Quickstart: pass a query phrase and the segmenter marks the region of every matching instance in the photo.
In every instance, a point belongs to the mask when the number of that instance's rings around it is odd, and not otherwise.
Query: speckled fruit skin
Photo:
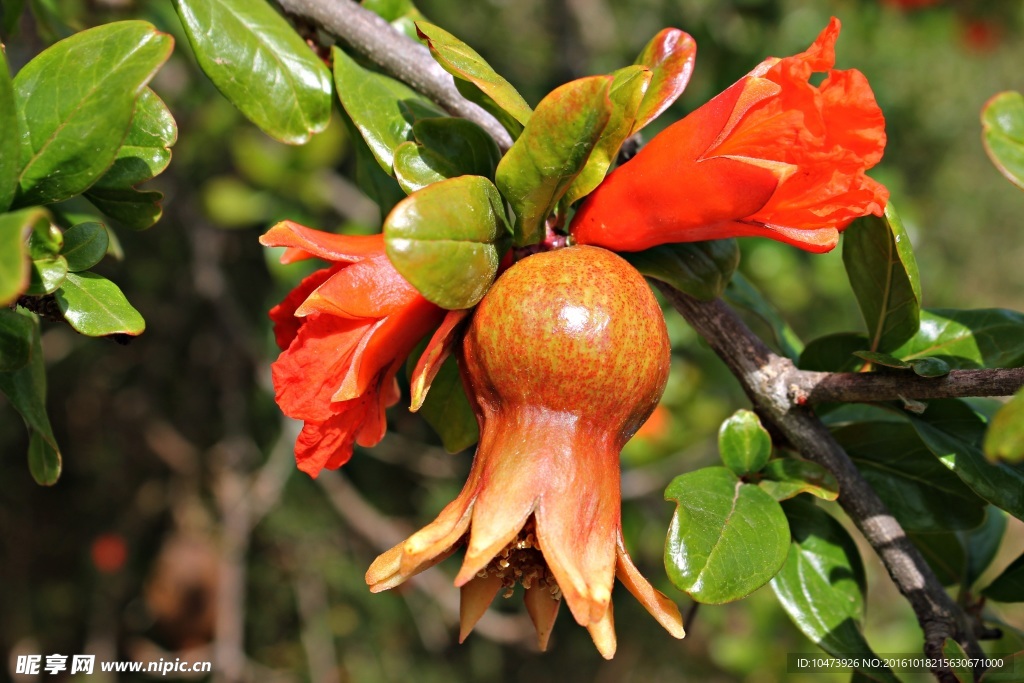
[[[670,362],[670,347],[662,312],[643,277],[622,258],[609,251],[591,246],[577,246],[531,255],[516,263],[498,279],[476,310],[463,346],[463,364],[484,433],[495,429],[495,422],[518,423],[528,432],[535,423],[555,422],[563,428],[570,425],[587,432],[615,455],[653,411],[666,386]]]

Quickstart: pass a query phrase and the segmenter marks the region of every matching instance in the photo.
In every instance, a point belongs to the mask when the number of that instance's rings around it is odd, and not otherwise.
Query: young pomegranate
[[[623,259],[601,248],[578,246],[528,256],[504,273],[477,307],[461,350],[462,369],[481,426],[481,438],[469,478],[460,495],[430,524],[377,559],[367,573],[367,582],[375,593],[395,586],[466,545],[465,558],[454,583],[462,588],[461,640],[465,638],[499,590],[510,596],[516,583],[524,585],[526,605],[544,650],[562,597],[578,623],[588,628],[601,655],[610,659],[616,646],[610,597],[615,575],[675,638],[685,635],[677,606],[640,576],[625,548],[621,534],[619,452],[656,406],[668,379],[670,350],[662,312],[642,276]]]

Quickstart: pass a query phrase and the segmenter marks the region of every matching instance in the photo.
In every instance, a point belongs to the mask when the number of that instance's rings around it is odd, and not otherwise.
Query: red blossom
[[[864,174],[882,158],[886,138],[883,117],[864,75],[856,70],[834,70],[834,45],[841,28],[835,17],[807,51],[785,59],[770,58],[718,96],[657,136],[633,159],[616,170],[583,202],[570,227],[577,243],[601,246],[618,251],[639,251],[659,244],[745,236],[765,236],[818,253],[835,248],[839,232],[855,218],[869,214],[882,215],[889,194],[886,188]],[[813,72],[828,73],[818,87],[808,82]]]
[[[337,469],[351,457],[354,442],[367,447],[379,443],[386,430],[385,408],[397,402],[399,395],[395,375],[414,345],[442,319],[444,311],[428,302],[396,272],[385,254],[383,236],[347,236],[324,233],[286,220],[270,229],[259,241],[266,246],[285,246],[284,264],[316,256],[333,264],[308,276],[270,313],[278,346],[283,350],[271,367],[277,402],[286,416],[305,421],[295,447],[298,468],[314,477],[324,468]]]

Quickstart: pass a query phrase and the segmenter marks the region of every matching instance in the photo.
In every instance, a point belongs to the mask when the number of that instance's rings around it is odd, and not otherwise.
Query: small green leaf
[[[861,472],[903,527],[909,531],[936,532],[977,527],[984,520],[984,502],[967,486],[938,463],[912,427],[904,422],[866,422],[842,427],[834,431],[835,438],[844,448]]]
[[[732,471],[724,467],[709,467],[676,477],[666,490],[666,499],[677,503],[666,544],[665,562],[669,577],[675,586],[689,594],[696,602],[719,604],[740,599],[767,583],[781,568],[786,559],[790,539],[788,524],[779,503],[758,487],[741,482]]]
[[[416,26],[420,36],[426,43],[436,61],[457,79],[471,83],[517,121],[525,126],[531,117],[532,112],[528,104],[509,82],[492,69],[476,51],[445,30],[428,22],[418,21]]]
[[[18,185],[20,146],[19,142],[21,137],[18,126],[17,108],[13,86],[4,50],[0,47],[0,131],[5,131],[0,137],[0,214],[8,210],[12,204]]]
[[[501,155],[493,138],[477,125],[467,120],[449,117],[420,119],[413,126],[412,132],[417,142],[405,142],[395,148],[393,164],[396,178],[404,190],[410,194],[434,182],[463,175],[476,175],[492,179]]]
[[[986,150],[990,158],[1002,174],[1014,184],[1024,189],[1024,95],[1018,92],[1008,91],[998,94],[988,101],[982,110],[983,138]]]
[[[451,355],[440,367],[430,386],[419,412],[439,436],[446,451],[456,453],[474,445],[479,440],[479,430],[477,420],[466,395],[455,358]]]
[[[156,191],[140,191],[133,189],[115,189],[95,188],[85,193],[85,197],[99,210],[119,223],[134,230],[143,230],[155,224],[163,214],[161,204],[163,193]]]
[[[785,503],[783,508],[792,534],[792,541],[785,564],[770,583],[780,603],[799,630],[825,651],[837,657],[856,658],[866,661],[876,658],[861,630],[864,613],[866,585],[864,567],[855,543],[840,523],[818,507],[808,502],[796,500]],[[889,668],[882,666],[861,669],[873,681],[899,682]]]
[[[882,366],[888,368],[905,370],[913,368],[911,364],[889,354],[879,352],[865,351],[856,351],[852,354],[877,366]]]
[[[397,80],[363,68],[339,48],[334,47],[332,51],[334,63],[334,77],[339,98],[345,110],[383,170],[392,174],[394,150],[403,143],[411,139],[413,123],[409,107],[431,111],[438,116],[443,116],[442,112],[420,95]]]
[[[57,257],[63,247],[63,232],[57,225],[47,220],[37,222],[28,237],[28,249],[31,259],[45,259]]]
[[[980,592],[985,596],[995,601],[1008,603],[1019,602],[1024,602],[1024,554],[1015,560],[997,577],[985,588]]]
[[[10,373],[26,366],[30,359],[32,340],[35,328],[35,324],[32,319],[8,308],[0,308],[0,372]]]
[[[1024,389],[1022,389],[994,415],[990,423],[984,439],[984,451],[989,460],[995,461],[1000,460],[1013,463],[1018,463],[1024,460]]]
[[[800,369],[804,370],[826,372],[855,372],[860,370],[864,364],[855,353],[868,348],[869,342],[863,334],[846,332],[827,335],[813,340],[807,344],[800,356],[797,364]]]
[[[145,21],[122,21],[79,32],[46,49],[20,71],[14,81],[22,137],[19,205],[52,203],[72,197],[88,189],[111,167],[132,120],[136,100],[145,86],[171,54],[174,40]]]
[[[331,113],[331,81],[329,71],[321,60],[282,16],[263,0],[175,0],[174,4],[200,67],[224,96],[250,120],[271,137],[289,144],[303,144],[328,126]]]
[[[24,314],[32,323],[30,362],[14,372],[0,372],[0,390],[22,417],[30,431],[29,462],[30,473],[40,485],[51,485],[56,482],[61,470],[61,457],[46,410],[46,379],[38,322],[32,314]]]
[[[93,273],[87,271],[79,273],[69,273],[60,288],[54,295],[64,317],[75,330],[88,336],[103,336],[115,334],[139,335],[145,330],[145,323],[140,313],[132,307],[116,284],[107,279]]]
[[[1024,519],[1024,466],[1017,464],[991,463],[986,460],[981,448],[986,423],[966,404],[958,400],[931,401],[924,415],[907,417],[924,443],[946,468],[952,471],[980,496],[1019,519]]]
[[[796,458],[781,458],[770,461],[761,471],[763,478],[757,485],[778,501],[790,499],[802,493],[807,493],[824,500],[832,501],[837,499],[839,487],[835,477],[822,466],[812,462]]]
[[[848,276],[867,326],[871,351],[891,352],[916,334],[919,326],[921,293],[918,269],[909,239],[891,201],[886,208],[884,217],[869,216],[859,219],[849,226],[844,233],[842,257]]]
[[[740,409],[722,423],[718,436],[718,446],[720,455],[725,465],[737,475],[742,476],[760,471],[768,462],[772,451],[771,438],[755,413],[749,410]]]
[[[696,44],[692,37],[679,29],[665,28],[658,33],[644,48],[635,63],[649,68],[652,72],[653,77],[640,105],[632,133],[637,132],[665,111],[685,90],[694,67],[696,52]]]
[[[911,360],[910,364],[914,372],[921,377],[932,378],[941,377],[949,374],[950,368],[948,364],[943,359],[927,357],[929,358],[920,358]]]
[[[30,255],[26,242],[29,235],[37,231],[43,232],[49,228],[50,220],[48,212],[39,206],[9,213],[0,213],[0,306],[5,306],[16,300],[29,286],[30,268]]]
[[[603,180],[608,170],[615,161],[621,146],[633,131],[637,112],[652,77],[652,72],[645,66],[631,66],[615,71],[609,93],[609,99],[611,104],[610,117],[583,169],[575,179],[565,195],[565,203],[571,204],[593,191]]]
[[[762,320],[771,330],[778,346],[785,356],[795,361],[799,358],[804,346],[802,342],[790,325],[783,319],[772,305],[753,284],[748,281],[738,270],[732,276],[725,291],[725,295],[728,301],[749,311]]]
[[[503,158],[496,171],[496,184],[516,213],[515,244],[519,246],[534,244],[542,240],[545,234],[545,222],[586,163],[610,117],[611,109],[608,92],[613,80],[611,76],[596,76],[572,81],[554,90],[542,100],[522,134]]]
[[[969,589],[994,560],[1007,528],[1007,516],[1005,512],[993,505],[989,505],[986,511],[986,518],[984,523],[976,529],[961,533],[962,540],[967,554],[967,565],[964,583]]]
[[[956,641],[951,638],[946,638],[943,643],[942,651],[945,658],[953,663],[952,670],[958,683],[974,683],[974,675],[971,667],[966,664],[968,657],[965,651]]]
[[[387,217],[384,226],[385,245],[388,256],[398,272],[432,302],[450,310],[468,308],[479,302],[495,278],[500,260],[507,246],[508,228],[500,195],[488,179],[477,176],[462,176],[433,184],[411,195],[396,206]]]
[[[60,254],[65,258],[70,272],[78,272],[89,269],[98,263],[106,255],[109,242],[108,233],[105,226],[97,222],[84,222],[73,226],[64,233],[64,243]]]
[[[907,361],[926,357],[942,359],[951,367],[956,369],[1017,367],[1024,364],[1024,314],[1006,309],[979,309],[973,310],[927,309],[922,311],[920,328],[914,336],[891,353]]]
[[[348,116],[343,113],[341,117],[343,121],[354,149],[356,162],[355,177],[357,186],[371,199],[378,205],[382,216],[386,216],[398,202],[405,198],[406,194],[395,179],[390,174],[390,169],[384,170],[359,132]]]
[[[68,265],[66,259],[62,256],[32,260],[29,284],[26,294],[37,296],[54,293],[63,283],[68,273]]]
[[[699,242],[678,243],[662,245],[638,252],[624,252],[619,254],[644,275],[664,282],[696,298],[707,301],[721,296],[739,263],[740,251],[734,238]]]

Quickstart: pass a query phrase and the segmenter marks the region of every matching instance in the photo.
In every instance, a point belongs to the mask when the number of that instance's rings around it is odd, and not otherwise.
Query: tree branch
[[[946,376],[934,378],[920,377],[908,371],[897,371],[890,373],[838,373],[794,371],[789,378],[790,396],[796,402],[875,402],[904,399],[929,399],[1012,395],[1024,385],[1024,367],[1020,368],[953,370]]]
[[[381,17],[350,0],[277,0],[278,4],[288,13],[305,18],[345,41],[354,49],[391,75],[407,84],[440,105],[450,113],[478,124],[493,137],[502,151],[506,151],[513,145],[510,135],[494,117],[482,108],[466,99],[456,89],[454,79],[432,58],[428,49],[400,33]]]

